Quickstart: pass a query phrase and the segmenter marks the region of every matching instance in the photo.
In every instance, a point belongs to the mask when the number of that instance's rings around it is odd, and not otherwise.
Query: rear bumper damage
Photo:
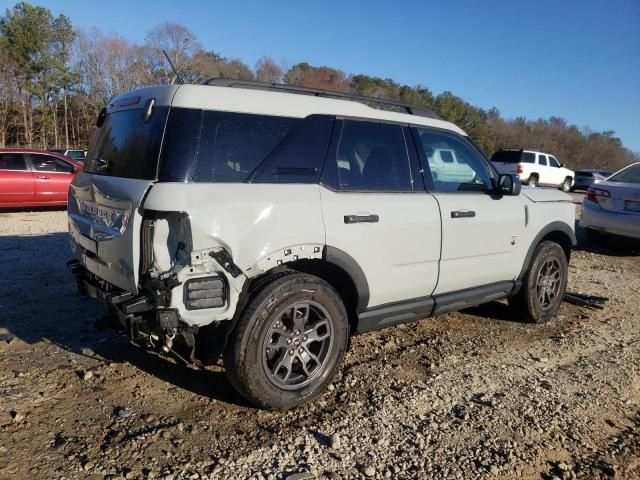
[[[101,302],[104,308],[104,315],[96,320],[97,329],[111,328],[126,335],[135,343],[159,350],[165,353],[171,353],[187,364],[198,364],[196,357],[196,336],[200,327],[188,325],[180,321],[179,313],[177,309],[160,306],[154,296],[148,293],[142,292],[135,293],[127,292],[101,279],[87,269],[79,262],[73,259],[68,264],[69,269],[75,277],[80,295],[89,296]],[[186,348],[186,355],[178,353],[174,347],[175,342]]]

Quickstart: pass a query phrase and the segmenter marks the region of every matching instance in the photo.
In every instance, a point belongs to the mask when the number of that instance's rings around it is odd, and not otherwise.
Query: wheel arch
[[[522,268],[516,280],[521,281],[526,273],[536,248],[541,242],[549,240],[554,242],[560,245],[565,253],[568,262],[570,260],[571,250],[577,243],[576,235],[569,225],[563,222],[557,221],[549,224],[542,228],[531,243],[526,255]]]

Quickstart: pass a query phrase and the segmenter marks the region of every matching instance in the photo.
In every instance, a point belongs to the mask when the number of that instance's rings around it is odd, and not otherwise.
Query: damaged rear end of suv
[[[223,135],[222,114],[206,113],[201,109],[170,107],[179,86],[163,86],[139,89],[117,97],[100,112],[84,169],[69,188],[68,211],[71,249],[74,257],[69,263],[81,293],[99,299],[105,305],[105,314],[95,322],[97,327],[112,327],[125,333],[133,340],[174,354],[188,363],[200,363],[196,356],[196,340],[206,327],[213,331],[222,321],[233,319],[238,299],[246,279],[230,255],[231,247],[222,238],[232,197],[228,193],[230,182],[219,195],[210,195],[211,183],[237,181],[246,175],[245,165],[236,164],[234,169],[227,167],[230,151],[220,151],[227,147],[220,142],[212,146],[201,140],[203,130]],[[216,345],[208,345],[203,360],[217,356]],[[249,215],[262,208],[258,200],[249,209]],[[283,127],[272,136],[281,137],[287,133]],[[229,144],[234,143],[232,131],[226,139]],[[184,189],[189,184],[196,188]]]
[[[270,279],[277,278],[289,263],[321,258],[324,233],[317,181],[333,124],[331,116],[293,114],[281,117],[260,112],[250,95],[234,89],[192,85],[184,86],[172,85],[138,89],[116,97],[100,112],[83,172],[70,185],[68,203],[70,242],[73,258],[69,263],[81,293],[102,301],[106,312],[95,321],[98,328],[115,328],[139,344],[172,354],[192,366],[219,360],[239,312],[251,295]],[[302,153],[311,164],[301,168],[274,168],[273,163],[297,162]],[[284,190],[278,181],[294,182]],[[320,351],[321,345],[313,345],[308,352]],[[224,102],[232,103],[235,111],[229,111]]]

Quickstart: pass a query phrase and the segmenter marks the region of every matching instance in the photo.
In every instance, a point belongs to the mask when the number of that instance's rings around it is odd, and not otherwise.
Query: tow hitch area
[[[156,294],[141,293],[136,295],[129,292],[125,292],[97,277],[76,261],[72,261],[67,264],[76,279],[80,295],[88,295],[98,300],[103,304],[105,312],[95,320],[95,327],[99,330],[110,328],[128,336],[131,342],[138,346],[142,346],[166,354],[171,354],[188,366],[200,368],[202,363],[195,358],[198,327],[192,327],[181,323],[177,309],[163,308],[157,301],[163,299]],[[187,352],[183,354],[177,351],[178,347]]]

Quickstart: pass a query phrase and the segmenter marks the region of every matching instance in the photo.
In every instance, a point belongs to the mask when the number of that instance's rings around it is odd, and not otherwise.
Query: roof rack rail
[[[274,90],[293,93],[307,94],[315,96],[348,100],[360,102],[367,102],[376,105],[385,105],[397,107],[403,109],[406,113],[436,119],[441,119],[435,112],[426,107],[416,106],[393,100],[348,93],[331,91],[322,89],[311,88],[268,82],[212,77],[202,82],[202,85],[267,90]]]

